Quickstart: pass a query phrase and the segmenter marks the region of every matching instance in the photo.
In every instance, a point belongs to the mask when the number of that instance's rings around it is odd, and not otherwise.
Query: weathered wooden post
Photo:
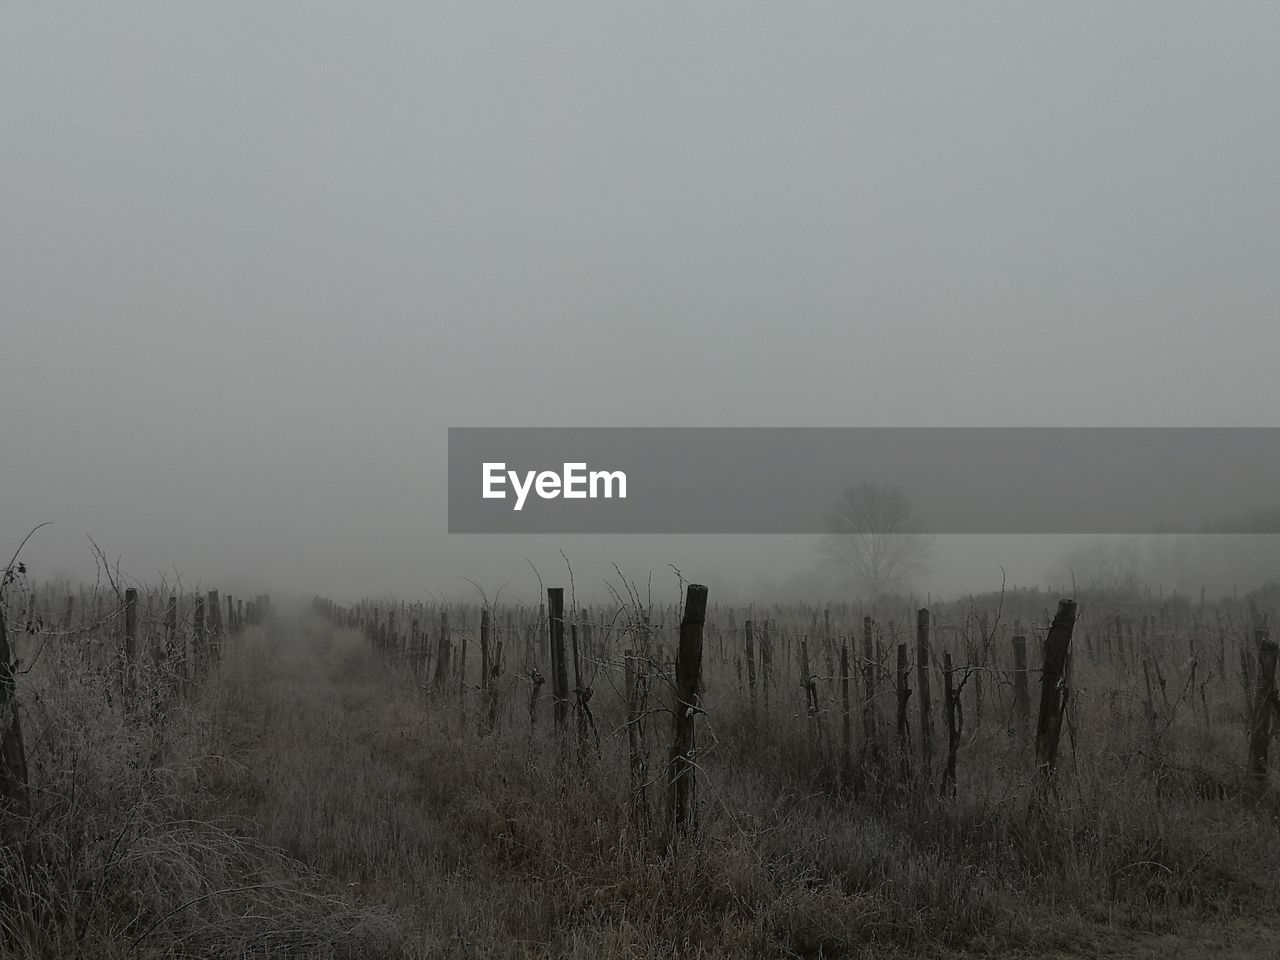
[[[1268,772],[1268,757],[1271,734],[1271,715],[1276,703],[1276,675],[1278,648],[1277,644],[1269,639],[1269,630],[1257,629],[1254,634],[1258,652],[1257,679],[1250,717],[1249,746],[1247,769],[1249,779],[1259,786],[1266,783]]]
[[[1039,718],[1037,727],[1036,746],[1037,765],[1047,778],[1052,778],[1055,770],[1062,720],[1070,694],[1065,677],[1065,673],[1077,608],[1076,601],[1064,598],[1059,604],[1044,644],[1044,657]]]
[[[433,677],[433,685],[438,688],[443,688],[449,674],[450,648],[450,639],[449,616],[447,609],[441,609],[440,619],[436,665]]]
[[[137,611],[138,593],[136,588],[130,587],[125,589],[124,604],[124,638],[122,688],[127,698],[133,696],[136,691],[137,671],[137,640],[138,620]]]
[[[459,636],[458,678],[459,704],[459,711],[462,725],[465,729],[466,721],[466,670],[468,639],[467,632],[467,616],[464,610],[462,629]]]
[[[978,669],[972,671],[969,675],[973,682],[974,716],[975,729],[981,728],[983,719],[984,707],[984,670],[988,661],[992,632],[987,614],[984,610],[980,618],[980,635],[981,643],[977,665]]]
[[[916,661],[920,719],[919,737],[923,774],[927,782],[932,776],[933,734],[929,669],[930,665],[930,615],[928,609],[920,608],[917,615],[917,628]]]
[[[496,651],[491,652],[489,672],[490,672],[488,705],[489,713],[488,724],[491,729],[496,729],[498,723],[499,697],[499,681],[505,660],[504,655],[504,637],[501,631],[495,631],[497,634]]]
[[[847,780],[852,768],[851,714],[850,705],[849,672],[849,656],[847,643],[842,643],[840,653],[840,681],[842,708],[842,779]]]
[[[23,822],[29,814],[28,775],[17,701],[12,653],[7,636],[3,606],[0,606],[0,841],[7,845],[15,843],[22,837]]]
[[[695,718],[699,708],[697,691],[700,680],[703,636],[708,590],[704,585],[690,584],[687,588],[676,663],[675,701],[673,707],[673,731],[670,760],[669,820],[673,837],[696,829],[694,752],[695,748]]]
[[[630,780],[629,807],[632,823],[639,829],[643,829],[648,820],[648,805],[646,801],[647,759],[643,735],[643,709],[644,689],[643,682],[637,674],[635,653],[629,649],[624,651],[626,714],[628,734],[629,770]]]
[[[574,672],[574,696],[579,763],[585,761],[588,742],[588,734],[593,722],[589,704],[593,692],[583,682],[579,641],[579,626],[576,622],[570,625],[570,630]]]
[[[1218,629],[1217,668],[1218,676],[1225,679],[1226,675],[1226,634],[1221,623],[1221,614],[1219,614]]]
[[[202,678],[207,666],[207,648],[205,614],[205,599],[197,595],[194,600],[193,619],[193,629],[191,643],[192,652],[187,673],[187,681],[195,681]]]
[[[567,666],[564,641],[563,596],[563,588],[547,588],[547,604],[553,691],[553,712],[556,731],[562,742],[566,734],[569,708]]]
[[[573,686],[570,691],[574,694],[573,708],[579,736],[579,748],[582,748],[582,737],[583,731],[581,727],[582,718],[580,714],[580,691],[582,674],[578,623],[574,621],[569,624],[569,640],[568,653],[572,656],[573,676]]]
[[[491,677],[490,646],[491,620],[490,609],[482,609],[480,629],[481,683],[482,717],[486,718],[483,722],[488,723],[488,716],[492,713],[491,692]]]
[[[819,735],[818,726],[818,704],[815,684],[812,676],[808,645],[808,638],[801,639],[801,683],[803,690],[808,721],[808,731],[811,742],[811,748],[816,755],[818,748]]]
[[[863,708],[864,740],[868,756],[874,761],[879,754],[877,712],[876,708],[877,666],[872,633],[873,619],[869,616],[864,616],[862,643],[864,682],[864,704]]]
[[[753,635],[754,629],[752,620],[746,620],[744,625],[745,651],[747,666],[751,719],[754,728],[757,718],[756,672],[754,642]]]
[[[824,660],[826,672],[826,684],[829,694],[833,689],[835,680],[834,643],[831,628],[830,609],[824,609],[823,633]]]
[[[909,673],[907,647],[905,643],[899,643],[897,647],[896,678],[897,722],[897,743],[899,752],[900,774],[904,780],[908,778],[910,770],[910,739],[908,703],[911,692],[909,685]]]
[[[962,716],[960,703],[956,693],[952,658],[950,652],[944,652],[943,658],[944,678],[944,712],[946,716],[948,728],[948,747],[947,760],[942,782],[942,796],[954,795],[956,791],[956,772],[958,748],[960,743]]]
[[[1244,707],[1248,726],[1252,726],[1253,711],[1257,684],[1255,680],[1255,663],[1257,655],[1247,644],[1241,643],[1238,649],[1240,664],[1240,675]]]
[[[208,594],[208,651],[210,660],[216,663],[221,659],[221,645],[223,634],[223,626],[221,620],[221,610],[218,590],[210,590]]]
[[[772,679],[773,653],[773,648],[771,630],[771,623],[767,618],[764,622],[761,640],[761,668],[763,676],[763,702],[766,718],[769,714],[770,702],[770,691]]]

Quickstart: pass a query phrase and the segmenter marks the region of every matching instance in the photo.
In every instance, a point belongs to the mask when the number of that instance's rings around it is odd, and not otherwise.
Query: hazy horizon
[[[4,131],[0,273],[6,316],[0,335],[0,552],[10,553],[35,524],[50,521],[23,553],[36,576],[93,576],[89,534],[135,578],[183,577],[230,590],[415,597],[469,590],[463,577],[533,595],[532,559],[547,580],[569,554],[580,583],[612,574],[671,576],[668,563],[727,598],[787,586],[817,561],[811,538],[448,536],[444,501],[448,426],[1272,426],[1280,400],[1272,363],[1280,343],[1280,194],[1276,182],[1279,7],[1273,4],[977,5],[503,5],[467,2],[420,5],[13,6],[0,33],[0,118]],[[1070,540],[979,538],[941,543],[918,594],[997,590],[1003,563],[1010,584],[1060,585]]]

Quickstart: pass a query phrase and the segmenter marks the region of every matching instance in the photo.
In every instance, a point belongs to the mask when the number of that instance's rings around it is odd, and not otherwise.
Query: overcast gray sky
[[[2,4],[0,25],[0,546],[6,555],[34,523],[52,520],[26,553],[44,572],[85,568],[88,532],[140,578],[177,568],[193,579],[352,595],[455,588],[459,573],[496,582],[525,574],[524,555],[551,565],[560,541],[447,537],[444,491],[447,426],[1273,425],[1280,405],[1280,5],[1273,3],[976,3],[168,3]],[[669,560],[708,583],[745,583],[812,554],[805,542],[573,538],[563,544],[586,565],[614,558],[637,569]],[[981,588],[1001,547],[970,568],[951,556],[933,572],[936,589]]]

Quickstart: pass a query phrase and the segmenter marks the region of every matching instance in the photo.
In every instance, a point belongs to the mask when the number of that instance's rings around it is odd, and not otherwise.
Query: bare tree
[[[863,482],[848,487],[827,518],[828,533],[821,539],[820,548],[827,562],[842,569],[856,581],[869,601],[900,591],[914,578],[924,571],[932,540],[918,531],[913,506],[901,487],[895,485]]]

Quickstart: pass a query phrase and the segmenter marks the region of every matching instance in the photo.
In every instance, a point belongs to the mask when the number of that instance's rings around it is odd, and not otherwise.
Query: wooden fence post
[[[504,637],[501,631],[497,631],[496,650],[491,651],[489,671],[488,704],[489,715],[488,724],[490,729],[496,729],[498,721],[499,697],[499,682],[504,662]]]
[[[192,645],[192,653],[187,674],[187,680],[193,682],[202,678],[207,665],[207,649],[205,615],[205,599],[197,595],[194,600]]]
[[[1039,717],[1036,740],[1037,764],[1047,778],[1052,778],[1055,770],[1062,720],[1070,694],[1065,675],[1077,606],[1073,599],[1062,599],[1059,604],[1044,644],[1044,660]]]
[[[920,608],[917,614],[917,633],[916,656],[918,698],[920,717],[919,737],[923,774],[926,781],[931,779],[933,747],[933,728],[932,724],[930,678],[929,674],[930,662],[930,615],[928,609]]]
[[[901,777],[905,780],[909,776],[910,762],[910,740],[908,703],[911,692],[909,685],[909,673],[907,647],[905,643],[899,643],[897,647],[896,678],[897,722],[897,740],[899,755]]]
[[[771,620],[765,619],[763,626],[760,655],[763,686],[763,702],[766,718],[769,714],[773,659],[773,648],[771,630]]]
[[[645,692],[643,682],[637,675],[634,651],[629,649],[624,651],[625,688],[630,781],[629,806],[632,823],[640,830],[648,824],[648,805],[646,801],[647,761],[643,733],[644,716],[642,703]]]
[[[673,710],[673,732],[670,756],[670,786],[669,801],[672,836],[696,830],[694,749],[695,745],[695,717],[699,708],[697,691],[701,676],[703,634],[708,592],[707,586],[691,583],[687,588],[676,663],[676,686]]]
[[[210,662],[217,663],[221,658],[221,645],[223,634],[223,626],[221,620],[221,610],[218,590],[210,590],[208,594],[207,614],[208,619],[207,651]]]
[[[458,648],[459,655],[458,660],[458,670],[457,674],[459,698],[459,709],[461,724],[465,729],[466,721],[466,671],[468,638],[467,633],[468,619],[464,611],[462,628],[460,632]]]
[[[130,587],[125,589],[124,606],[124,636],[122,688],[127,698],[133,696],[136,691],[138,661],[137,652],[137,634],[138,622],[137,611],[138,593],[136,588]]]
[[[29,814],[28,775],[16,694],[16,683],[13,670],[12,654],[7,636],[3,607],[0,607],[0,728],[3,732],[0,736],[0,842],[11,844],[20,840],[23,831],[22,822]]]
[[[962,719],[961,708],[955,689],[952,657],[949,651],[943,653],[944,681],[944,712],[947,720],[948,736],[948,754],[941,787],[943,796],[954,796],[956,789],[956,776],[957,756],[960,740]]]
[[[594,721],[589,704],[593,691],[584,684],[579,643],[579,625],[575,622],[570,627],[574,672],[574,687],[576,726],[579,762],[585,762],[589,731],[594,729]]]
[[[875,762],[879,754],[876,696],[878,681],[876,669],[877,665],[872,634],[873,619],[869,616],[864,616],[862,643],[864,680],[863,735],[867,754]]]
[[[816,687],[812,675],[808,644],[808,638],[803,638],[800,643],[801,655],[801,682],[808,721],[808,731],[815,760],[819,749],[820,732],[818,727],[819,719]]]
[[[1266,783],[1268,772],[1269,743],[1271,736],[1271,715],[1276,703],[1276,671],[1279,646],[1269,639],[1269,630],[1257,629],[1254,634],[1258,652],[1257,679],[1250,717],[1249,748],[1247,770],[1249,779],[1259,786]]]
[[[569,708],[567,666],[565,655],[563,607],[563,588],[547,587],[547,604],[552,672],[554,725],[558,736],[563,742],[566,732]]]
[[[747,666],[751,721],[754,729],[757,719],[756,669],[755,658],[754,641],[753,636],[754,628],[752,620],[746,620],[744,625],[745,651]]]
[[[824,660],[826,671],[826,685],[829,695],[833,691],[836,671],[834,657],[835,657],[834,640],[832,636],[830,610],[824,608],[823,631]]]
[[[979,649],[978,668],[969,674],[973,682],[974,718],[975,730],[982,727],[984,708],[984,672],[990,657],[990,644],[992,633],[987,615],[984,611],[980,618],[980,632],[981,645]]]
[[[840,653],[840,682],[842,706],[842,750],[841,777],[843,781],[847,782],[852,766],[851,719],[849,679],[849,656],[847,643],[842,643]]]
[[[436,665],[433,678],[433,684],[438,688],[442,688],[447,679],[448,674],[450,655],[449,615],[447,609],[441,609]]]
[[[571,691],[574,695],[573,708],[580,760],[585,744],[585,735],[584,718],[581,712],[581,670],[578,623],[574,621],[569,624],[569,637],[570,641],[568,651],[572,655],[573,677],[573,686]]]
[[[490,674],[491,666],[490,660],[491,624],[490,609],[484,608],[481,614],[480,634],[481,678],[480,684],[482,709],[482,722],[488,724],[487,718],[491,713],[491,678]]]

